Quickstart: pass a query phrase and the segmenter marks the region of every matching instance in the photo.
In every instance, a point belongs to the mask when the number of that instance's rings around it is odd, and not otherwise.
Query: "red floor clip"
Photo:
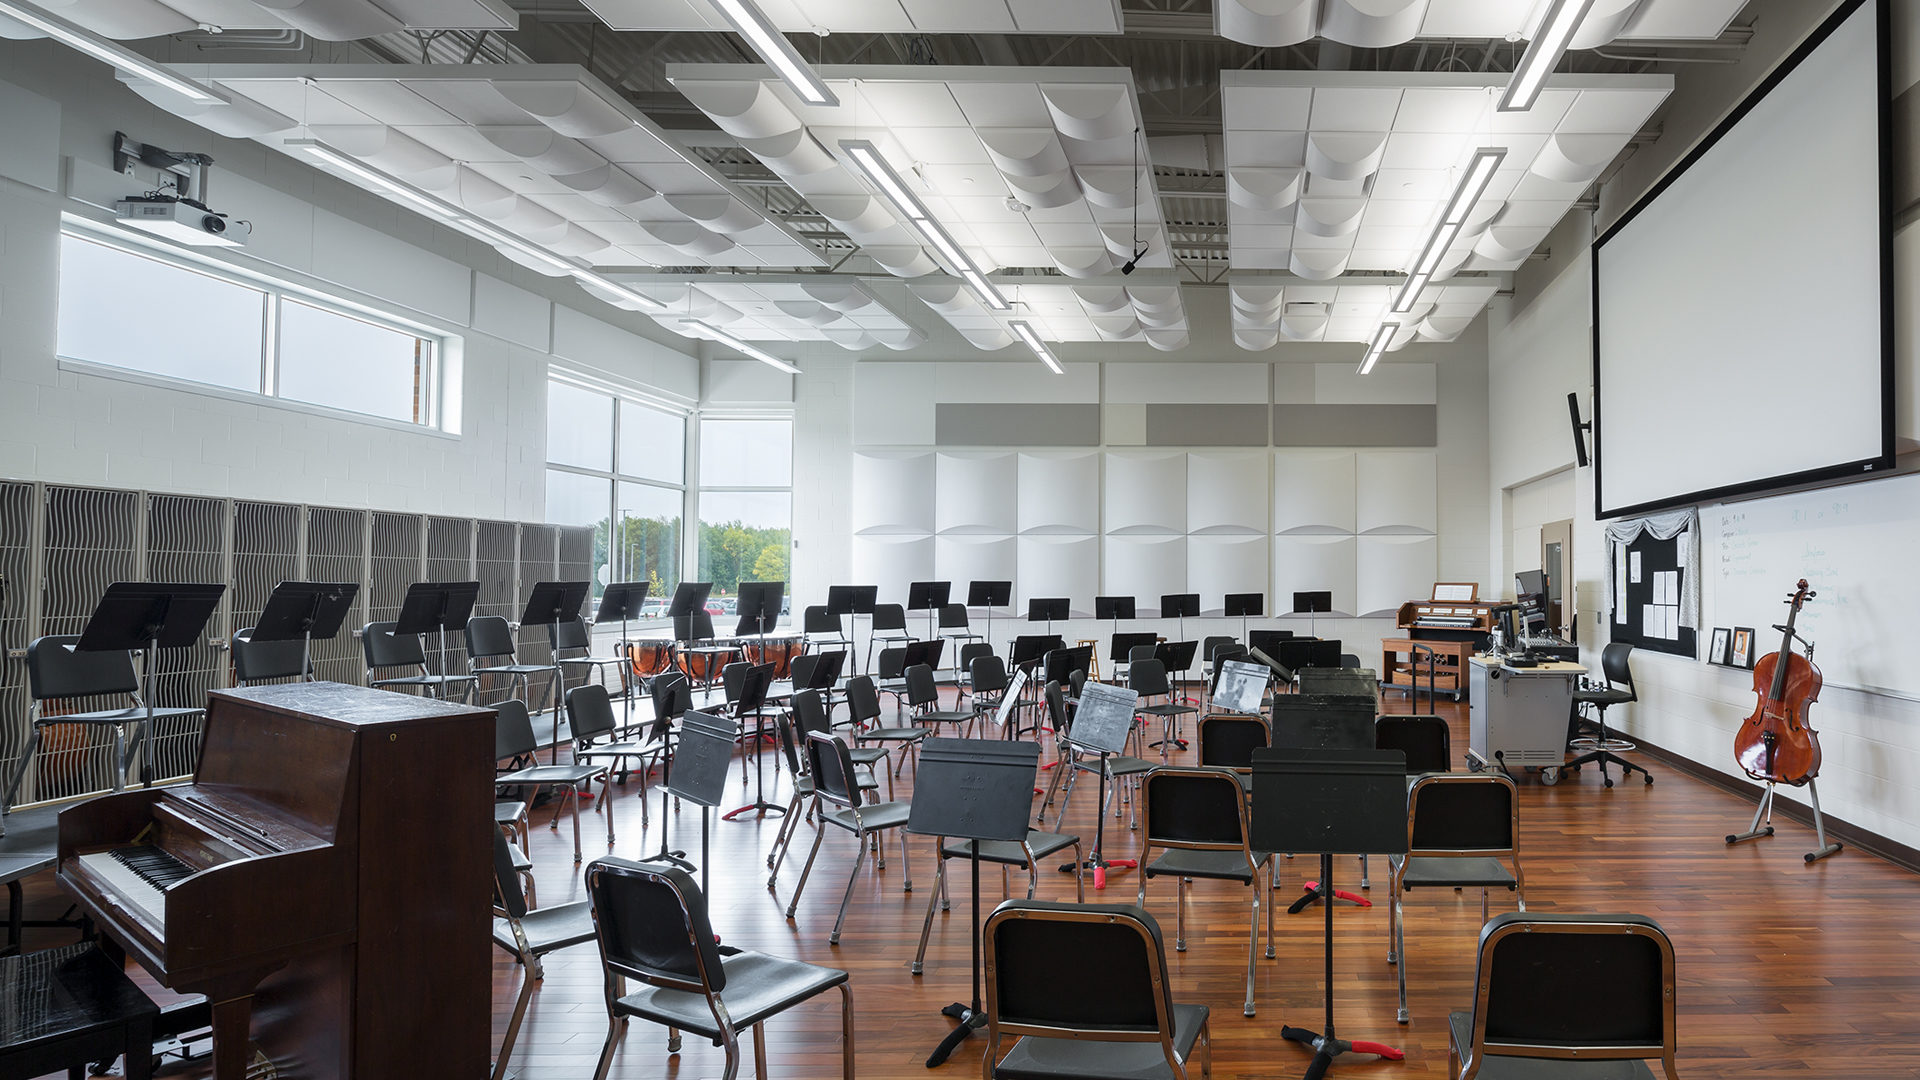
[[[1335,898],[1347,901],[1361,907],[1369,907],[1373,906],[1369,899],[1349,891],[1336,888],[1333,892]],[[1305,882],[1304,889],[1307,893],[1315,893],[1319,890],[1317,881]]]

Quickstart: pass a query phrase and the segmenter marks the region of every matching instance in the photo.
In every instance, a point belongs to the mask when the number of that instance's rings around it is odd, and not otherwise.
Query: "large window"
[[[790,581],[792,505],[792,422],[787,419],[743,418],[714,418],[701,421],[699,445],[699,514],[698,573],[701,580],[714,582],[714,595],[724,602],[735,595],[740,581]]]
[[[76,230],[62,234],[57,319],[57,353],[63,359],[411,424],[456,430],[455,410],[441,408],[444,339],[415,327],[360,312],[344,303],[143,247]]]
[[[649,610],[660,611],[680,581],[685,485],[686,417],[565,378],[549,379],[547,406],[547,521],[559,524],[595,526],[594,595],[609,581],[650,581]]]

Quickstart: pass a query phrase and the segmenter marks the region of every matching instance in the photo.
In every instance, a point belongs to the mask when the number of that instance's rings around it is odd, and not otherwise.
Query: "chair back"
[[[767,692],[773,680],[775,664],[751,666],[743,678],[740,697],[731,703],[735,718],[754,715],[765,705]]]
[[[863,675],[849,680],[844,687],[851,719],[857,724],[865,724],[878,719],[882,713],[877,689],[872,677]]]
[[[860,791],[849,749],[844,739],[830,734],[812,733],[806,736],[808,773],[813,778],[817,795],[833,803],[852,809],[858,809],[862,804]]]
[[[555,625],[555,651],[578,650],[585,652],[591,652],[591,640],[590,633],[584,620],[576,617],[559,621]]]
[[[909,708],[918,708],[935,704],[938,700],[938,693],[933,670],[929,665],[921,664],[907,668],[904,672],[906,698]]]
[[[808,773],[796,744],[796,735],[792,718],[788,713],[779,712],[774,714],[775,733],[777,742],[791,775],[795,777],[806,777]]]
[[[1072,690],[1073,697],[1077,701],[1082,694],[1088,675],[1086,669],[1076,669],[1069,673],[1069,684]]]
[[[1164,661],[1157,661],[1158,646],[1142,644],[1133,646],[1129,649],[1127,658],[1130,671],[1132,666],[1150,660],[1161,663],[1164,672],[1165,666]]]
[[[1211,663],[1218,650],[1222,647],[1230,646],[1239,647],[1236,639],[1227,635],[1211,635],[1203,638],[1199,652],[1200,656],[1204,663]]]
[[[1162,1043],[1172,1055],[1173,1009],[1166,972],[1165,949],[1158,924],[1146,910],[1133,905],[1012,899],[998,905],[983,929],[986,1006],[989,1028],[988,1061],[997,1060],[1000,1040],[1007,1036]]]
[[[938,613],[938,628],[943,629],[954,629],[965,630],[969,628],[968,610],[964,604],[948,604],[940,607]]]
[[[1433,715],[1397,715],[1379,717],[1375,723],[1375,749],[1400,750],[1406,757],[1406,771],[1409,776],[1425,773],[1445,773],[1451,769],[1450,730],[1446,719]]]
[[[839,636],[844,631],[839,616],[829,613],[825,605],[808,605],[803,610],[803,633],[809,635],[828,635]]]
[[[721,672],[723,692],[726,702],[731,705],[738,702],[745,688],[747,677],[754,665],[747,661],[736,661],[724,665]]]
[[[1362,668],[1362,661],[1356,654],[1346,653],[1340,654],[1340,662],[1339,667],[1347,669],[1357,669]]]
[[[1200,764],[1204,766],[1226,768],[1245,773],[1251,771],[1253,750],[1267,748],[1271,743],[1271,731],[1261,717],[1222,713],[1203,716],[1198,730]]]
[[[538,742],[533,730],[530,715],[524,703],[516,698],[508,698],[496,705],[496,761],[513,759],[536,753]]]
[[[991,644],[983,641],[968,642],[962,646],[959,655],[959,664],[962,669],[971,672],[972,663],[977,657],[995,655]]]
[[[1214,768],[1157,767],[1146,774],[1143,789],[1143,810],[1146,821],[1146,845],[1199,850],[1250,850],[1248,842],[1246,790],[1231,770]]]
[[[303,665],[306,658],[305,643],[299,639],[268,642],[255,642],[250,639],[254,628],[248,627],[233,635],[231,642],[234,673],[240,683],[245,684],[269,679],[304,676]]]
[[[906,616],[904,606],[899,604],[876,604],[872,612],[871,629],[875,631],[904,631],[907,627]]]
[[[1048,725],[1052,727],[1056,734],[1064,739],[1069,731],[1069,719],[1064,692],[1058,681],[1049,681],[1045,684],[1043,694],[1048,715]]]
[[[569,727],[576,743],[604,738],[611,735],[618,726],[606,686],[593,683],[587,683],[568,691],[565,696]]]
[[[397,623],[390,621],[368,623],[363,627],[361,639],[364,660],[369,672],[380,668],[425,666],[426,658],[419,634],[398,635],[394,632]]]
[[[591,862],[586,873],[586,887],[605,969],[653,986],[712,996],[725,989],[726,975],[707,914],[705,900],[693,878],[679,867],[608,857]]]
[[[831,721],[821,695],[818,691],[807,690],[794,693],[792,698],[791,714],[800,734],[804,735],[821,734],[831,734]]]
[[[683,642],[710,640],[715,637],[714,626],[711,613],[702,609],[687,615],[673,617],[673,635],[675,640]]]
[[[496,827],[492,831],[494,835],[493,860],[495,899],[497,905],[510,919],[519,920],[525,918],[529,910],[521,884],[518,872],[515,868],[504,830]]]
[[[1612,687],[1625,690],[1630,696],[1629,700],[1637,700],[1637,693],[1635,689],[1629,660],[1634,647],[1631,643],[1610,643],[1603,649],[1601,666],[1605,678]]]
[[[998,694],[1006,690],[1010,682],[1004,661],[989,650],[985,655],[974,656],[968,666],[969,682],[975,695]]]
[[[1500,773],[1427,774],[1414,782],[1409,792],[1409,844],[1415,856],[1476,856],[1514,853],[1517,841],[1517,787],[1512,779]]]
[[[475,659],[502,656],[513,658],[514,646],[512,632],[506,619],[499,616],[479,616],[468,619],[465,632],[469,657]]]
[[[814,672],[827,654],[817,653],[805,653],[792,659],[789,664],[789,681],[796,691],[807,686],[811,682]]]
[[[904,675],[906,649],[902,647],[888,647],[881,650],[877,658],[876,676],[883,681],[898,680]]]
[[[1662,1060],[1667,1078],[1676,1078],[1676,983],[1674,949],[1665,931],[1653,920],[1640,914],[1502,913],[1486,923],[1480,935],[1469,1044],[1460,1048],[1464,1077],[1474,1077],[1488,1056],[1584,1060]]]
[[[1152,656],[1150,647],[1146,657],[1130,661],[1128,672],[1129,687],[1143,698],[1168,694],[1172,691],[1164,664]]]
[[[668,722],[682,715],[691,708],[691,682],[684,672],[677,669],[671,669],[654,676],[650,692],[657,724]]]
[[[38,637],[29,644],[27,661],[31,697],[36,701],[138,692],[139,682],[129,651],[83,652],[75,648],[80,638],[76,634]]]

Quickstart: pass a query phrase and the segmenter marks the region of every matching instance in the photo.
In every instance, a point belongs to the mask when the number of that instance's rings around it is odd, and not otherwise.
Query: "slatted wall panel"
[[[307,509],[305,580],[357,583],[362,587],[339,635],[328,641],[314,643],[312,655],[317,679],[357,684],[365,682],[364,657],[354,636],[368,620],[366,572],[366,534],[368,514],[364,511],[324,508]]]
[[[24,650],[32,635],[30,620],[32,588],[37,579],[30,573],[34,532],[35,486],[25,483],[0,483],[0,777],[10,776],[26,743],[29,708]]]
[[[255,625],[276,585],[284,581],[301,579],[299,559],[300,508],[292,505],[238,501],[233,504],[233,578],[229,592],[230,630],[234,635]]]
[[[521,611],[519,594],[521,590],[517,576],[519,526],[513,522],[483,521],[476,522],[475,568],[474,573],[480,587],[474,610],[476,616],[497,616],[511,621],[517,619]],[[489,679],[476,700],[483,704],[493,704],[508,695],[510,687],[507,680]]]
[[[426,582],[473,581],[473,554],[474,522],[470,519],[431,517],[426,519]],[[466,646],[464,633],[448,633],[446,644],[448,669],[452,672],[468,671]]]
[[[519,530],[518,599],[522,604],[535,583],[555,580],[558,528],[546,525],[522,525]],[[518,636],[517,659],[522,664],[546,664],[552,662],[547,628],[543,626],[527,626],[520,629]],[[537,711],[548,707],[552,689],[550,680],[535,680],[529,691],[529,707]],[[509,618],[518,618],[517,612]]]
[[[412,515],[374,512],[371,516],[369,560],[370,578],[368,590],[370,621],[391,621],[396,619],[408,587],[422,579],[422,518]]]
[[[141,495],[137,492],[49,486],[45,491],[41,635],[79,635],[106,587],[115,581],[140,580]],[[16,800],[16,805],[107,790],[112,786],[117,763],[112,760],[112,730],[91,725],[50,728]],[[126,698],[117,696],[64,702],[69,711],[125,706]]]
[[[227,558],[227,502],[219,499],[150,495],[147,506],[147,580],[166,582],[221,583],[229,581]],[[192,646],[159,651],[156,703],[204,703],[208,690],[229,684],[226,653],[214,645],[229,634],[218,611]],[[202,718],[195,716],[163,722],[151,736],[155,780],[189,776],[197,761]]]
[[[591,581],[591,565],[595,530],[591,527],[560,527],[558,531],[558,559],[556,580],[569,581]],[[595,595],[601,584],[593,581],[581,615],[590,619],[596,607]],[[570,689],[586,681],[593,672],[577,665],[581,671],[567,675],[566,687]]]

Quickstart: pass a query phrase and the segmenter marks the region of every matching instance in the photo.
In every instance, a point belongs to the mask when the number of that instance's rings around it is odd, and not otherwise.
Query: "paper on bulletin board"
[[[1627,589],[1628,562],[1626,545],[1616,544],[1614,563],[1615,576],[1614,587],[1614,610],[1616,623],[1623,626],[1628,622]]]
[[[1642,582],[1642,552],[1635,551],[1630,553],[1630,568],[1629,579],[1631,583],[1637,584]]]

